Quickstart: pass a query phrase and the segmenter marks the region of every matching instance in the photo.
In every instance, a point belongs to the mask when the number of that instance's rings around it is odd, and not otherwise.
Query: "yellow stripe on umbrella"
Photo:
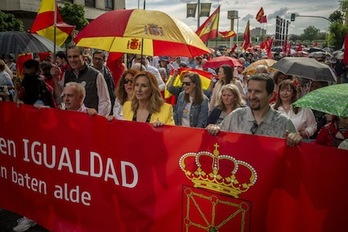
[[[163,55],[192,57],[204,54],[210,53],[210,51],[198,36],[187,25],[180,21],[173,18],[162,12],[148,10],[135,9],[131,10],[116,10],[110,11],[100,16],[94,20],[81,31],[75,39],[76,44],[80,46],[100,49],[112,52],[119,52],[141,54],[153,56],[159,56]]]

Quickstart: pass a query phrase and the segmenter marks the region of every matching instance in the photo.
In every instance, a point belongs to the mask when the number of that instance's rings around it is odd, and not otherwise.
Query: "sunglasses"
[[[128,84],[130,82],[132,85],[133,81],[133,80],[128,79],[124,79],[123,82],[124,84]]]
[[[183,85],[190,86],[192,82],[183,82]]]
[[[257,130],[259,125],[255,122],[253,122],[253,126],[251,127],[250,132],[253,134],[255,134]]]

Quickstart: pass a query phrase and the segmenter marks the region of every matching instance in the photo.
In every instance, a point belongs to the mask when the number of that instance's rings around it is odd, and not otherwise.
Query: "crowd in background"
[[[348,120],[309,109],[294,107],[293,103],[308,92],[334,83],[315,81],[284,74],[265,65],[258,65],[251,76],[242,71],[255,61],[268,58],[259,48],[248,52],[226,52],[225,55],[237,58],[242,65],[238,67],[223,65],[215,69],[205,67],[205,63],[217,55],[217,52],[192,58],[163,56],[159,57],[150,57],[138,55],[127,55],[108,63],[108,53],[98,50],[93,51],[72,45],[67,46],[67,51],[48,56],[43,60],[38,55],[23,62],[19,68],[13,54],[5,54],[0,61],[0,100],[5,101],[21,102],[39,107],[48,107],[83,112],[93,115],[105,116],[109,120],[125,120],[151,123],[156,127],[166,125],[206,128],[213,135],[222,130],[286,138],[285,133],[294,132],[290,144],[295,145],[302,140],[332,147],[345,147],[348,136]],[[314,57],[320,62],[325,62],[334,70],[340,82],[348,82],[347,74],[348,70],[339,58],[335,60],[325,55]],[[14,231],[25,231],[36,223],[24,217]],[[208,88],[203,89],[201,76],[194,70],[203,70],[209,74],[210,84]],[[171,100],[165,99],[165,90],[171,94]],[[275,52],[273,59],[281,59],[281,55]],[[16,76],[23,72],[23,76]]]

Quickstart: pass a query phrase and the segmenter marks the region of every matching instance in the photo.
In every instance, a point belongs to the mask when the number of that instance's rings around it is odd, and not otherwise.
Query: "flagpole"
[[[200,26],[200,9],[201,11],[200,6],[200,0],[198,0],[198,2],[197,9],[198,7],[197,16],[197,30]]]
[[[56,53],[56,35],[57,19],[57,1],[55,0],[54,3],[55,7],[54,5],[54,46],[53,53],[53,57],[55,57]]]

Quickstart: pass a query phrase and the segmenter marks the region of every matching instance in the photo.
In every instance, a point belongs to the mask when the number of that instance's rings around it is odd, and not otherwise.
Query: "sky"
[[[260,27],[266,30],[268,34],[275,34],[276,16],[286,19],[290,21],[290,17],[291,13],[295,13],[300,16],[297,16],[294,22],[289,25],[289,34],[302,34],[305,28],[309,26],[313,26],[317,28],[322,32],[328,32],[330,22],[322,18],[304,17],[299,17],[302,16],[319,16],[328,18],[334,11],[340,9],[340,4],[338,0],[201,0],[200,3],[212,3],[210,14],[221,4],[219,28],[219,31],[228,31],[231,27],[231,21],[227,17],[227,11],[234,10],[238,11],[239,20],[234,20],[234,29],[236,32],[243,33],[248,19],[250,19],[250,29]],[[145,10],[158,10],[166,13],[172,17],[182,21],[196,31],[197,27],[197,18],[186,18],[186,3],[197,3],[199,0],[145,0]],[[144,5],[144,0],[126,0],[126,9],[140,8],[143,9]],[[255,16],[262,6],[268,19],[268,24],[260,24],[255,20]],[[208,18],[206,17],[200,17],[200,25]]]

